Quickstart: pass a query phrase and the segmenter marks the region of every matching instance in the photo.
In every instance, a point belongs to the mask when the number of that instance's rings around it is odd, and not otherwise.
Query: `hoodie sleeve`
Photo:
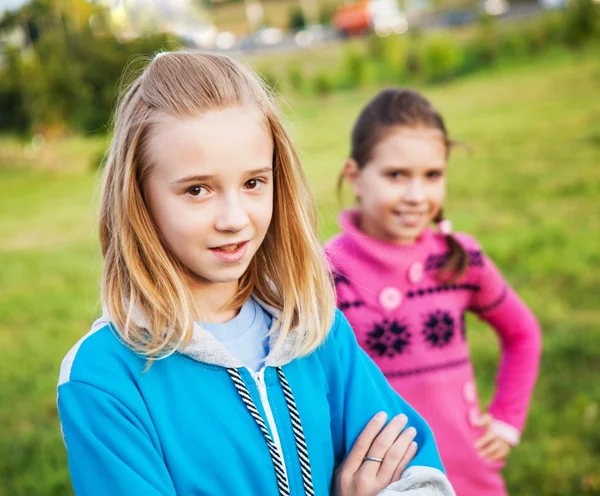
[[[142,494],[149,496],[175,496],[176,492],[164,460],[156,443],[152,438],[145,423],[133,412],[132,408],[109,393],[87,383],[69,381],[59,386],[58,407],[65,444],[67,449],[70,473],[75,494],[85,496]]]
[[[341,463],[350,451],[357,438],[371,418],[380,411],[385,411],[390,419],[403,412],[408,418],[408,426],[414,427],[417,432],[415,440],[418,446],[418,451],[403,476],[401,484],[395,483],[386,489],[382,496],[391,496],[395,494],[412,494],[422,496],[446,496],[455,495],[446,477],[432,432],[425,420],[391,388],[383,374],[374,363],[358,345],[351,327],[342,313],[336,309],[335,322],[328,341],[336,347],[326,351],[329,371],[332,423],[336,448],[337,463]],[[415,493],[409,492],[416,487],[421,487],[421,492]]]

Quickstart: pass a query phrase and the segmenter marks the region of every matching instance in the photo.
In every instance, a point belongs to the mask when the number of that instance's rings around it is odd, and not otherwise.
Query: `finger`
[[[387,418],[387,414],[384,412],[378,412],[367,424],[355,442],[344,464],[344,471],[348,471],[353,474],[359,470],[374,440],[381,430]]]
[[[474,445],[477,450],[479,450],[486,446],[491,442],[497,439],[494,433],[493,433],[489,430],[488,429],[481,437],[475,441]]]
[[[482,457],[491,461],[501,453],[504,447],[502,443],[498,440],[494,440],[483,448],[477,451]]]
[[[493,442],[478,450],[477,451],[479,455],[483,458],[487,460],[497,452],[498,446]]]
[[[483,428],[488,427],[491,422],[493,419],[492,415],[488,413],[487,413],[480,415],[473,423],[475,427],[479,427]]]
[[[493,462],[505,459],[511,449],[503,441],[499,441],[494,443],[484,450],[480,452],[480,456],[481,456],[489,461]]]
[[[412,441],[409,446],[404,456],[396,468],[392,477],[390,483],[400,480],[409,463],[412,461],[418,450],[418,446],[416,442]]]
[[[501,461],[505,459],[507,455],[503,448],[499,448],[498,450],[494,452],[489,454],[485,457],[488,461],[492,462],[496,462]]]
[[[406,415],[401,414],[394,417],[378,435],[374,440],[368,452],[367,456],[383,459],[385,461],[380,463],[373,461],[365,461],[359,471],[364,473],[365,477],[373,477],[377,476],[382,464],[385,463],[386,454],[391,447],[398,438],[408,421]],[[390,477],[392,472],[390,470]]]
[[[416,429],[413,427],[409,427],[402,432],[393,443],[386,453],[383,462],[379,468],[377,475],[379,479],[389,484],[392,480],[393,474],[409,448],[416,435]]]

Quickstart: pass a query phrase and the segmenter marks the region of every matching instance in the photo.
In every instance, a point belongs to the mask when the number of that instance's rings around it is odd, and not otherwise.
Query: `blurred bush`
[[[164,34],[124,41],[120,41],[108,31],[94,32],[92,27],[103,24],[98,21],[103,12],[100,8],[82,1],[71,1],[73,10],[48,9],[52,2],[34,1],[23,7],[18,14],[5,14],[0,23],[0,29],[6,33],[15,32],[25,24],[29,34],[25,43],[20,48],[7,46],[0,54],[0,130],[24,133],[63,134],[72,130],[88,133],[103,131],[110,118],[116,96],[116,88],[124,69],[133,58],[145,53],[148,57],[157,51],[175,47],[178,43],[168,39]]]
[[[428,36],[416,27],[408,36],[370,37],[361,45],[353,44],[345,46],[338,68],[331,69],[328,77],[323,73],[317,74],[318,85],[313,84],[313,89],[320,88],[316,93],[325,94],[331,91],[352,89],[371,83],[402,84],[421,81],[434,84],[487,68],[501,62],[522,61],[557,46],[566,46],[577,49],[588,43],[598,43],[600,39],[600,5],[590,0],[572,0],[564,10],[544,12],[534,18],[515,24],[500,24],[491,16],[482,16],[473,30],[452,31]],[[293,89],[297,89],[305,78],[299,66],[294,66],[290,71],[288,78]]]
[[[320,7],[319,14],[319,23],[329,27],[332,23],[333,17],[338,7],[334,4],[327,4]]]
[[[523,33],[522,29],[509,29],[504,33],[500,47],[500,57],[507,59],[514,59],[519,60],[527,57],[530,53],[529,43]]]
[[[288,28],[292,31],[298,31],[304,29],[306,26],[306,20],[302,8],[298,6],[295,6],[289,9],[289,15]]]
[[[116,95],[116,84],[126,66],[140,54],[150,56],[157,51],[176,47],[178,42],[161,35],[124,41],[118,39],[105,29],[98,35],[97,28],[102,24],[97,7],[80,0],[72,0],[84,11],[64,13],[55,20],[40,0],[33,0],[28,9],[29,40],[26,49],[19,50],[8,47],[3,50],[0,68],[0,131],[23,133],[61,134],[72,130],[88,133],[103,131],[109,122]],[[554,46],[565,45],[576,50],[592,40],[600,40],[600,5],[590,0],[572,0],[564,10],[546,13],[517,24],[497,24],[492,17],[482,17],[474,30],[448,31],[441,35],[428,36],[415,27],[407,35],[395,35],[384,38],[373,36],[361,44],[353,42],[344,47],[338,66],[305,73],[303,67],[297,64],[291,65],[276,77],[269,71],[262,71],[262,77],[271,88],[279,90],[279,81],[285,81],[291,90],[325,95],[333,91],[354,89],[371,83],[403,84],[418,81],[437,83],[492,66],[500,61],[524,60]],[[299,30],[306,25],[301,9],[295,8],[289,12],[289,26]],[[0,22],[0,30],[22,25],[24,19],[6,14]]]
[[[590,38],[600,36],[600,4],[596,3],[592,0],[577,0],[569,3],[565,29],[565,40],[567,44],[573,47],[579,47]]]
[[[341,64],[342,68],[342,72],[340,81],[341,85],[344,89],[353,89],[361,86],[366,82],[367,76],[367,61],[368,59],[353,46],[349,46],[344,51]]]
[[[23,133],[27,131],[29,126],[29,118],[25,102],[25,95],[22,89],[24,84],[23,68],[21,62],[18,49],[9,48],[4,54],[2,77],[0,77],[0,130],[10,130],[17,133]]]
[[[428,39],[425,45],[423,53],[423,67],[426,80],[430,82],[439,82],[447,80],[456,75],[459,71],[462,60],[461,48],[453,38],[445,36],[437,36]]]
[[[302,71],[298,65],[293,65],[288,67],[287,71],[288,75],[288,81],[292,89],[297,92],[301,92],[305,85],[305,77]]]
[[[320,96],[325,96],[331,93],[334,87],[332,79],[330,75],[326,71],[322,71],[317,73],[314,77],[313,82],[313,88],[316,94]]]

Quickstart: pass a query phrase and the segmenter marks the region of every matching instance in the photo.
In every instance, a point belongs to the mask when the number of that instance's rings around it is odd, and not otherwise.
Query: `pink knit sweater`
[[[481,414],[476,391],[465,326],[465,311],[474,312],[497,332],[501,347],[501,361],[496,380],[496,391],[488,409],[495,419],[493,427],[499,435],[513,444],[517,444],[526,418],[528,406],[538,372],[541,347],[541,333],[535,317],[505,280],[491,260],[483,254],[476,240],[465,234],[454,235],[470,255],[468,272],[455,284],[440,284],[435,277],[448,252],[444,238],[427,228],[413,245],[393,244],[369,237],[357,228],[358,210],[346,210],[340,217],[342,232],[326,243],[325,249],[334,272],[339,308],[344,312],[355,332],[359,343],[383,371],[392,386],[425,417],[434,431],[447,472],[459,496],[495,496],[507,494],[499,471],[503,463],[491,463],[478,456],[473,444],[483,431],[473,426],[473,421]]]

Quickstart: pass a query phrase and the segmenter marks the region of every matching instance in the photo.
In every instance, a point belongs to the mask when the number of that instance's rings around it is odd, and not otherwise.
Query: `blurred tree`
[[[289,15],[288,28],[292,31],[298,31],[304,29],[306,26],[306,20],[304,12],[301,8],[297,6],[290,7]]]
[[[10,48],[4,51],[3,64],[3,71],[0,78],[0,130],[21,133],[28,131],[29,121],[22,89],[24,83],[23,78],[23,71],[20,52],[17,48]]]

